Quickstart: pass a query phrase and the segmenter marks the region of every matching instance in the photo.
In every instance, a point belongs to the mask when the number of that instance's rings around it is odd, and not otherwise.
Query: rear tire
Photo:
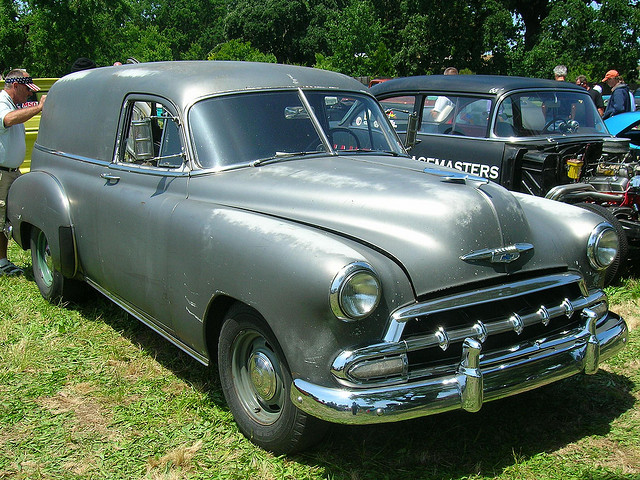
[[[48,239],[42,231],[34,227],[31,232],[30,245],[34,279],[38,287],[43,298],[52,303],[58,303],[63,300],[73,300],[78,298],[83,286],[82,282],[66,278],[54,267],[53,263]]]
[[[276,454],[287,454],[302,450],[320,441],[328,429],[327,423],[309,415],[295,407],[290,398],[290,390],[292,379],[288,365],[276,338],[260,315],[252,309],[242,304],[238,304],[231,308],[224,321],[220,334],[218,348],[218,368],[223,391],[228,405],[241,432],[250,440],[259,446]]]
[[[579,203],[574,205],[598,214],[614,227],[617,234],[619,242],[619,250],[612,264],[606,269],[604,285],[607,286],[616,282],[625,271],[629,250],[627,237],[623,227],[613,213],[601,205],[590,203]]]

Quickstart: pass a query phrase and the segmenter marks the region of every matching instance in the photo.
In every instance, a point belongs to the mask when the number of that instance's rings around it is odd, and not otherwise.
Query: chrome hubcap
[[[265,401],[270,401],[274,396],[276,392],[277,384],[276,372],[270,359],[262,352],[254,352],[249,361],[249,372],[252,384],[255,391],[258,396]]]

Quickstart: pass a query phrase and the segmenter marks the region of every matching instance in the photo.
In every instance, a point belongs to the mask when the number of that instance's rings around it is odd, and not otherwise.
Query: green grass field
[[[479,413],[454,412],[396,424],[361,427],[334,426],[325,442],[305,454],[278,458],[254,446],[239,433],[223,399],[216,375],[172,346],[99,295],[80,305],[49,306],[41,297],[30,273],[30,256],[11,243],[10,258],[28,270],[23,278],[0,278],[0,479],[373,479],[536,479],[591,480],[640,479],[640,334],[640,284],[634,278],[608,290],[615,310],[623,314],[631,326],[630,345],[592,376],[578,376],[538,390],[484,405]]]

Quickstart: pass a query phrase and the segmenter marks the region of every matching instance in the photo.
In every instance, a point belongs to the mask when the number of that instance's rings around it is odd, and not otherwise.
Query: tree
[[[403,40],[402,46],[394,56],[394,63],[400,75],[430,74],[440,73],[448,66],[464,67],[476,70],[481,67],[482,58],[485,48],[479,34],[482,30],[484,18],[483,2],[479,0],[468,2],[457,0],[439,0],[431,1],[403,1],[403,10],[407,23],[399,35]]]
[[[511,73],[522,75],[540,77],[551,77],[554,65],[565,64],[569,67],[569,79],[573,80],[577,75],[584,74],[592,81],[599,81],[607,70],[614,68],[624,74],[627,79],[637,78],[638,57],[640,59],[640,12],[637,7],[637,2],[628,2],[624,0],[603,0],[600,5],[588,4],[581,0],[558,0],[553,5],[548,15],[542,23],[543,30],[533,48],[527,50],[521,45],[513,51]]]
[[[169,2],[159,2],[155,0],[130,0],[139,5],[136,20],[136,29],[144,35],[145,30],[152,28],[158,32],[158,45],[166,44],[170,52],[169,58],[162,58],[166,60],[186,60],[205,59],[208,53],[217,45],[225,41],[224,28],[224,20],[227,10],[227,0],[173,0]]]
[[[542,29],[542,23],[548,14],[551,2],[548,0],[502,0],[507,9],[518,16],[524,24],[523,33],[523,47],[526,51],[531,50],[537,42]]]
[[[306,27],[310,23],[311,19],[308,3],[303,0],[239,0],[228,12],[224,21],[224,29],[227,39],[238,39],[249,42],[260,51],[274,54],[280,63],[304,63],[309,60],[309,52],[303,52],[301,48]]]
[[[68,73],[71,65],[76,58],[83,56],[90,57],[99,64],[111,64],[117,53],[113,47],[127,20],[131,11],[129,0],[78,0],[71,2],[64,2],[53,0],[14,0],[20,26],[27,34],[22,45],[22,66],[28,67],[31,74],[37,76],[60,76]]]
[[[217,46],[210,52],[207,58],[209,60],[223,60],[248,61],[270,63],[277,63],[276,57],[272,54],[265,54],[252,47],[250,42],[244,42],[234,39]]]
[[[384,42],[384,29],[380,21],[376,16],[370,0],[355,0],[342,11],[339,19],[331,19],[327,22],[328,46],[331,54],[327,56],[320,54],[316,54],[316,67],[337,71],[353,76],[387,76],[392,75],[394,70],[391,61],[391,56]]]

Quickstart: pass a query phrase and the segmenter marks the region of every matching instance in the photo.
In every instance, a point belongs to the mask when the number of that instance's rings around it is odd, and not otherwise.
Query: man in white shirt
[[[14,180],[20,176],[19,167],[24,161],[26,150],[24,123],[31,118],[42,111],[46,96],[43,95],[37,105],[24,108],[19,108],[33,93],[40,90],[25,70],[16,69],[9,72],[6,77],[4,89],[0,93],[0,230],[4,229],[6,218],[6,206],[9,189]],[[8,238],[0,232],[0,276],[20,275],[24,272],[7,259]]]
[[[454,103],[450,99],[445,96],[439,96],[436,100],[433,108],[431,112],[431,115],[436,122],[444,122],[454,107]],[[458,70],[454,67],[449,67],[445,69],[443,75],[458,75]]]

